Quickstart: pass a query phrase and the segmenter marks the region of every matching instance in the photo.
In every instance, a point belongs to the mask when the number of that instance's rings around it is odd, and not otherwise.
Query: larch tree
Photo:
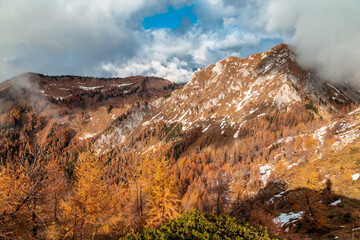
[[[147,187],[147,191],[149,195],[149,199],[147,203],[148,210],[147,217],[147,224],[151,226],[157,226],[170,220],[176,219],[179,215],[179,208],[180,202],[179,197],[175,190],[174,182],[170,173],[170,166],[168,160],[166,160],[164,156],[152,156],[153,166]]]
[[[119,192],[107,184],[106,178],[101,164],[91,153],[85,152],[80,155],[78,164],[75,169],[76,180],[73,194],[69,196],[66,200],[62,202],[62,206],[67,222],[65,229],[67,233],[66,236],[71,236],[74,238],[81,237],[93,237],[108,232],[117,225],[121,224],[121,215],[119,202]]]
[[[69,189],[69,185],[66,178],[64,170],[62,170],[58,161],[54,160],[48,162],[44,170],[43,191],[44,199],[43,210],[44,220],[47,224],[46,238],[58,239],[61,234],[61,224],[63,215],[61,209],[60,205],[66,194]]]
[[[295,195],[289,200],[293,203],[293,207],[299,211],[304,211],[304,219],[307,223],[307,225],[314,229],[323,231],[327,231],[326,206],[323,202],[321,192],[326,188],[325,184],[322,180],[321,176],[317,170],[313,168],[310,164],[306,164],[303,168],[301,168],[297,175],[294,179],[292,185],[296,188]]]
[[[24,170],[24,169],[15,164],[11,166],[9,164],[6,166],[1,166],[0,169],[0,238],[18,239],[25,238],[32,239],[31,229],[32,230],[31,218],[32,213],[29,205],[37,184],[33,185],[29,177]]]

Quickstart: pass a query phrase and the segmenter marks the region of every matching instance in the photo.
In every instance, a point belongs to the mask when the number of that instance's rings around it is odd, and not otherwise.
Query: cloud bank
[[[348,0],[344,1],[332,0],[319,0],[315,1],[307,0],[268,0],[259,4],[260,10],[257,16],[257,27],[264,29],[269,32],[277,32],[285,35],[297,54],[300,63],[307,68],[314,69],[323,79],[341,83],[345,81],[360,85],[360,51],[359,47],[360,39],[360,1],[356,0]]]
[[[0,38],[0,82],[21,73],[31,71],[52,75],[67,74],[103,76],[156,75],[177,82],[184,82],[188,81],[193,71],[231,55],[242,56],[242,47],[256,47],[268,34],[256,32],[245,32],[235,21],[239,14],[245,10],[246,4],[233,3],[229,1],[213,0],[187,1],[183,0],[135,0],[131,1],[121,0],[96,0],[92,1],[78,0],[54,0],[50,1],[38,0],[1,0],[0,5],[0,30],[2,34]],[[170,6],[176,9],[192,5],[193,14],[198,18],[197,24],[185,17],[179,27],[175,29],[160,28],[146,29],[142,26],[144,18],[166,12]]]
[[[322,78],[339,82],[343,81],[360,82],[360,70],[357,66],[360,62],[360,52],[357,47],[360,40],[360,18],[358,12],[360,5],[359,0],[320,0],[316,1],[304,0],[244,0],[240,1],[222,0],[130,0],[54,0],[50,1],[38,0],[0,0],[0,82],[23,72],[31,71],[52,75],[66,74],[104,76],[154,75],[178,82],[187,82],[194,71],[231,55],[245,57],[252,53],[264,51],[281,42],[290,43],[299,57],[300,63],[306,67],[317,71]],[[176,29],[142,26],[145,18],[165,15],[169,8],[175,10],[191,6],[191,16],[196,18],[197,22],[184,16]]]

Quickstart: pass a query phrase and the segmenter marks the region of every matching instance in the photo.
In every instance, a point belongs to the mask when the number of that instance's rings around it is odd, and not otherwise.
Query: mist
[[[359,47],[360,41],[360,1],[356,0],[348,0],[344,1],[332,0],[320,0],[316,1],[306,0],[267,0],[269,1],[259,3],[260,9],[257,22],[257,26],[269,32],[277,32],[282,34],[284,39],[290,44],[297,55],[299,63],[304,67],[308,69],[313,69],[322,79],[338,83],[351,83],[355,85],[360,85],[360,51]]]
[[[49,109],[49,114],[53,116],[53,117],[57,117],[58,115],[57,111],[53,108],[53,104],[41,93],[41,88],[37,82],[32,78],[31,73],[23,73],[7,81],[0,84],[0,90],[2,91],[0,97],[0,114],[7,113],[11,107],[15,104],[27,105],[33,109],[40,112],[47,108]]]

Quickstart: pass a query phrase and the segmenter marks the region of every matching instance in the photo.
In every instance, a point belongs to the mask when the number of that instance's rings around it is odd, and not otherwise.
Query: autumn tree
[[[293,193],[290,198],[290,202],[292,202],[294,209],[300,211],[304,211],[303,218],[310,230],[323,231],[327,231],[328,227],[327,226],[326,212],[327,206],[323,203],[323,199],[321,193],[325,189],[325,185],[321,178],[320,173],[309,164],[306,164],[299,172],[297,176],[293,181],[293,187],[295,187],[294,195]]]
[[[9,113],[8,120],[9,124],[14,127],[15,126],[20,123],[21,117],[21,110],[19,106],[15,105],[16,106],[13,106]]]
[[[31,217],[31,213],[26,205],[34,190],[34,187],[24,170],[18,167],[12,166],[3,166],[2,165],[0,175],[0,237],[5,239],[8,238],[31,238],[31,228],[28,223]]]
[[[149,195],[149,199],[147,203],[148,210],[147,217],[147,224],[153,226],[157,226],[163,223],[176,218],[179,216],[179,203],[180,205],[179,197],[175,191],[174,182],[170,173],[170,166],[168,160],[167,161],[163,155],[159,157],[155,156],[153,158],[153,167],[151,171],[151,175],[148,182],[148,185],[146,189]]]
[[[74,187],[74,191],[66,200],[62,202],[62,206],[65,216],[66,223],[65,230],[66,232],[65,237],[80,238],[84,237],[88,238],[107,233],[120,224],[122,220],[119,199],[121,192],[119,188],[108,185],[100,162],[89,152],[85,152],[80,155],[78,163],[75,170],[76,181]]]
[[[34,162],[31,166],[28,162],[24,162],[23,166],[17,163],[1,166],[0,181],[0,222],[3,229],[0,230],[5,235],[9,233],[13,235],[14,238],[21,238],[32,239],[38,237],[39,230],[44,228],[44,225],[39,221],[40,211],[39,207],[41,200],[42,181],[41,176],[41,165]]]
[[[46,224],[47,228],[44,234],[46,238],[57,239],[61,236],[61,228],[63,217],[61,209],[61,201],[65,198],[66,194],[69,189],[69,185],[67,180],[63,169],[61,169],[59,162],[55,160],[48,162],[45,167],[44,171],[42,195],[43,195],[42,218]]]
[[[218,171],[211,171],[209,174],[208,184],[209,189],[209,193],[211,197],[213,205],[212,208],[216,214],[222,214],[228,205],[229,204],[230,194],[230,186],[231,178],[227,172],[223,169],[222,169]]]

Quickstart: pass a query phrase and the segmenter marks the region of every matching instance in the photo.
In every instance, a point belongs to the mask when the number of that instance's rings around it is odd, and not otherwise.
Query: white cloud
[[[241,56],[242,46],[254,46],[267,35],[248,32],[239,28],[239,17],[247,7],[247,4],[256,0],[243,1],[215,0],[186,1],[182,0],[130,0],[54,0],[50,1],[40,0],[0,0],[0,81],[4,80],[25,71],[33,71],[48,74],[68,74],[117,76],[132,75],[157,75],[178,82],[188,81],[194,69],[208,65],[231,55]],[[185,5],[195,4],[194,11],[199,20],[196,25],[185,24],[176,30],[144,30],[141,25],[144,17],[166,11],[168,6],[181,7]]]
[[[136,36],[144,38],[142,44],[135,56],[125,61],[111,62],[104,63],[102,66],[105,71],[112,73],[112,76],[145,75],[153,75],[165,78],[175,82],[188,82],[194,70],[214,63],[219,60],[233,55],[240,56],[242,47],[249,45],[256,45],[266,35],[247,33],[243,33],[240,29],[234,28],[228,29],[224,28],[216,32],[205,32],[197,26],[193,26],[187,33],[179,35],[170,30],[159,29],[145,32],[138,32]]]
[[[358,66],[360,62],[360,52],[359,48],[360,36],[360,14],[359,16],[360,2],[357,0],[348,0],[344,1],[332,0],[320,0],[316,1],[306,0],[269,0],[261,4],[261,10],[258,16],[258,26],[263,27],[268,31],[273,32],[280,32],[289,35],[289,42],[293,45],[301,64],[308,68],[315,69],[320,76],[325,79],[340,82],[349,81],[358,84],[360,83],[360,69]]]
[[[118,76],[123,77],[142,74],[144,75],[161,77],[172,81],[179,82],[184,82],[188,81],[193,73],[192,71],[183,67],[187,67],[187,63],[180,60],[176,58],[174,58],[169,61],[162,62],[154,60],[152,60],[149,62],[131,62],[125,66],[121,67],[117,67],[116,65],[109,63],[103,65],[104,70],[108,71],[113,73],[113,76]]]

